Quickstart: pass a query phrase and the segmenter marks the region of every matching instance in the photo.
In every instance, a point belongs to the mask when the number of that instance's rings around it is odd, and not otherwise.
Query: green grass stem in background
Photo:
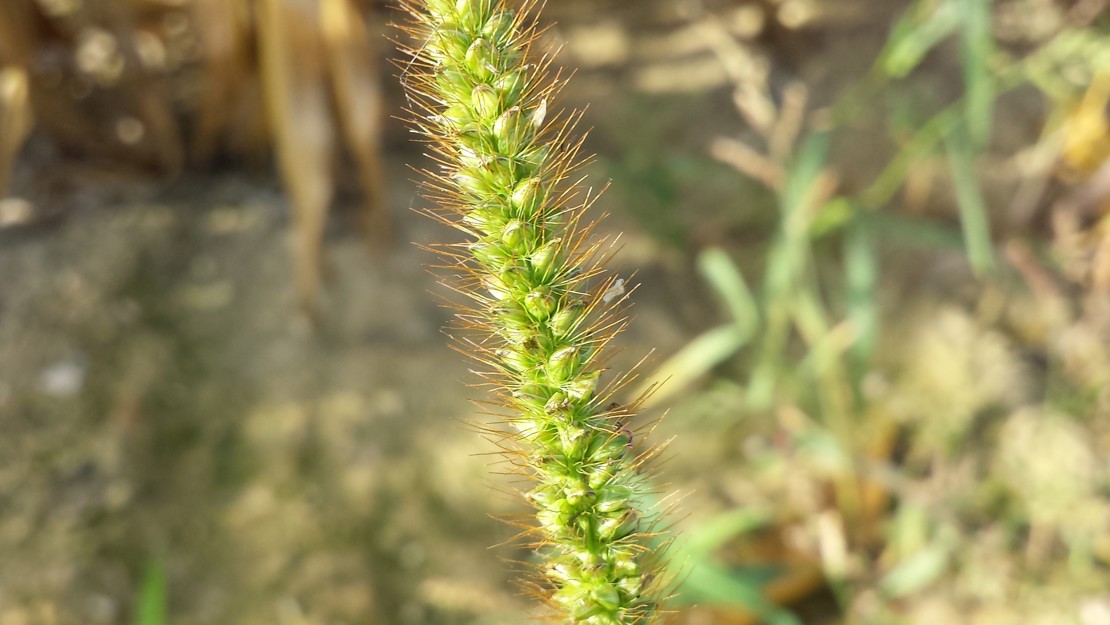
[[[144,573],[141,588],[136,600],[135,609],[134,625],[166,625],[167,596],[165,572],[164,567],[158,559],[152,559],[148,564]]]
[[[528,583],[565,622],[587,625],[622,625],[649,620],[656,612],[660,585],[646,541],[653,536],[654,515],[644,509],[645,481],[641,468],[654,451],[637,452],[627,422],[635,407],[611,401],[628,376],[600,385],[604,349],[625,325],[625,281],[604,273],[604,243],[591,236],[595,225],[582,217],[593,197],[574,181],[581,141],[573,134],[577,114],[556,114],[548,107],[563,81],[548,71],[549,59],[532,53],[537,33],[529,1],[518,12],[496,0],[403,0],[413,20],[406,29],[415,42],[402,69],[416,125],[427,139],[438,166],[428,173],[428,196],[439,205],[431,214],[469,237],[465,244],[435,246],[454,275],[448,283],[470,302],[458,311],[458,346],[485,366],[482,375],[510,429],[503,444],[510,461],[536,481],[526,497],[536,508],[535,520],[522,535],[539,554],[538,574]]]

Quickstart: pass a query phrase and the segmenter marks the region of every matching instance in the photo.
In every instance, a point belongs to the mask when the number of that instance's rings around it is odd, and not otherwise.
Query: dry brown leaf
[[[257,114],[262,106],[260,78],[254,60],[251,2],[247,0],[193,0],[192,7],[194,23],[202,48],[204,87],[201,91],[197,124],[191,147],[195,161],[208,162],[219,148],[224,147],[235,153],[247,154],[252,160],[263,161],[269,149],[269,132],[264,115]]]
[[[34,2],[30,0],[5,0],[0,6],[0,60],[6,63],[27,67],[31,62],[37,40],[36,36],[38,29],[36,24],[38,15]]]
[[[320,0],[321,20],[329,70],[337,109],[338,120],[348,147],[357,162],[365,200],[360,212],[361,224],[367,235],[381,239],[389,234],[390,224],[384,201],[384,178],[381,159],[381,141],[384,106],[382,89],[375,62],[378,55],[367,33],[365,21],[353,0]]]
[[[33,125],[33,118],[30,104],[28,78],[26,71],[20,67],[8,66],[0,69],[0,197],[6,196],[9,190],[10,176],[14,161]]]
[[[380,238],[389,232],[389,216],[384,207],[381,138],[384,107],[375,38],[367,33],[370,3],[365,0],[91,0],[79,3],[72,11],[48,12],[49,6],[34,0],[0,1],[0,67],[11,66],[23,71],[23,105],[41,130],[68,152],[154,166],[173,173],[184,167],[186,138],[193,162],[205,163],[221,152],[265,160],[272,143],[293,209],[296,289],[303,305],[312,310],[319,287],[321,246],[328,205],[333,197],[335,144],[342,140],[355,161],[366,201],[360,214],[363,230]],[[27,131],[19,125],[1,128],[0,164],[6,172]],[[191,137],[183,135],[182,119],[193,129]]]
[[[315,314],[320,278],[321,248],[327,210],[333,191],[330,163],[334,147],[334,134],[326,91],[324,50],[319,23],[319,0],[261,0],[257,5],[257,19],[265,103],[277,149],[278,162],[291,199],[295,225],[294,240],[295,284],[302,304],[310,314]]]
[[[1106,109],[1110,99],[1110,72],[1096,75],[1080,103],[1069,117],[1066,124],[1062,158],[1067,166],[1081,175],[1089,174],[1095,170],[1110,157],[1110,121],[1107,117]]]

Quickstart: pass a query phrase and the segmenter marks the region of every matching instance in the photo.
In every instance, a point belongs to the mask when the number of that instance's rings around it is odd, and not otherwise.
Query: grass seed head
[[[428,173],[427,194],[440,208],[432,215],[470,237],[462,254],[457,247],[439,248],[453,275],[450,285],[470,302],[457,312],[459,346],[485,367],[479,374],[493,392],[495,404],[507,415],[508,426],[499,445],[533,480],[525,497],[536,509],[534,520],[522,536],[541,556],[536,578],[522,585],[535,589],[557,619],[583,625],[626,625],[650,620],[658,611],[658,583],[648,542],[659,542],[653,527],[657,515],[643,510],[646,492],[642,463],[652,452],[637,453],[624,422],[636,406],[614,406],[609,396],[619,384],[600,388],[604,348],[625,325],[623,280],[603,277],[604,258],[583,213],[595,199],[575,182],[581,139],[573,139],[578,114],[553,114],[548,107],[564,81],[548,70],[550,59],[533,51],[539,32],[530,15],[539,3],[527,0],[514,11],[505,0],[401,0],[412,21],[404,28],[414,42],[401,69],[412,107],[413,125],[425,135],[438,168]]]

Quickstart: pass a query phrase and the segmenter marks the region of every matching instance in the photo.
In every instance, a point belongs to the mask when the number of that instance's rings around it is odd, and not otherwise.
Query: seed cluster
[[[417,126],[429,140],[440,167],[429,175],[431,194],[443,211],[433,214],[470,235],[466,246],[441,248],[461,277],[454,283],[473,303],[458,315],[479,336],[463,345],[490,369],[486,374],[501,405],[509,409],[519,461],[536,481],[526,497],[536,508],[535,546],[543,557],[541,586],[550,605],[570,623],[586,625],[624,625],[643,621],[655,614],[654,590],[645,540],[648,522],[639,511],[644,487],[640,466],[648,452],[637,455],[625,421],[631,409],[608,402],[609,390],[599,388],[601,350],[624,325],[619,303],[609,303],[615,279],[602,277],[597,243],[589,243],[592,225],[579,222],[589,202],[568,179],[576,164],[579,141],[570,138],[575,116],[549,117],[547,104],[562,81],[548,73],[546,60],[532,61],[535,25],[521,16],[535,6],[530,2],[517,14],[502,0],[401,0],[415,20],[408,30],[419,43],[403,68]]]

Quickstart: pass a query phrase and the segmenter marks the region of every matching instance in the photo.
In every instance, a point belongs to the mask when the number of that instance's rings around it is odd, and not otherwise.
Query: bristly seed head
[[[469,255],[445,254],[458,268],[457,289],[471,296],[471,306],[458,314],[480,336],[464,345],[492,370],[485,373],[497,389],[497,400],[508,409],[515,432],[504,435],[516,444],[516,465],[527,466],[536,485],[524,496],[536,509],[545,602],[568,622],[580,625],[627,625],[649,621],[658,611],[658,591],[647,541],[653,519],[642,511],[645,481],[625,421],[636,406],[612,408],[607,391],[599,391],[602,349],[623,325],[620,308],[625,290],[623,280],[595,280],[602,272],[597,244],[587,242],[592,226],[580,220],[591,199],[566,183],[577,164],[577,143],[570,137],[574,116],[549,115],[548,104],[562,82],[546,73],[547,60],[532,56],[537,28],[525,15],[539,3],[527,0],[517,13],[503,0],[400,0],[414,20],[406,30],[416,41],[402,75],[415,111],[415,125],[430,138],[440,170],[429,173],[431,194],[450,215],[441,219],[467,234]]]

